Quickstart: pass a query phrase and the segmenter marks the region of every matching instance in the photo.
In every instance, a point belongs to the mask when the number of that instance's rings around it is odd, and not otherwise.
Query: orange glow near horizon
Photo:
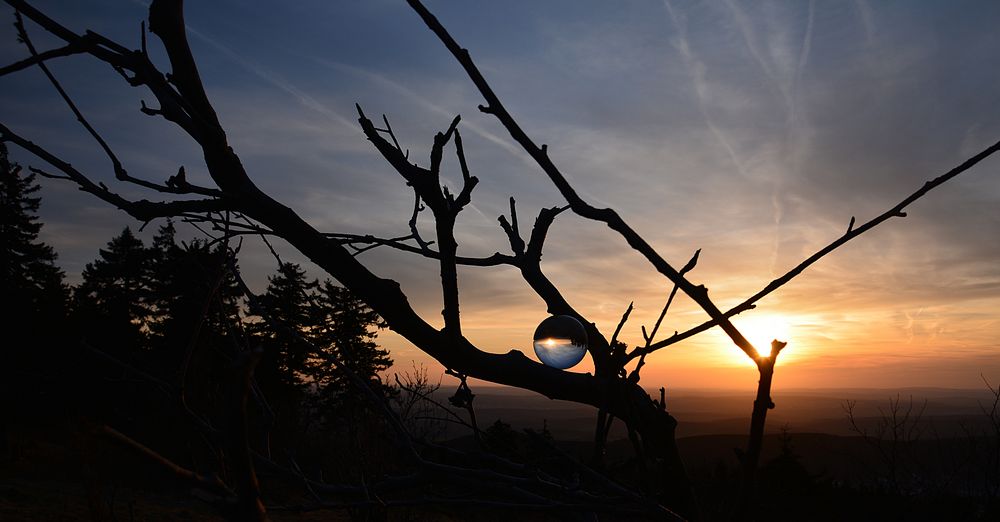
[[[922,256],[911,255],[918,247],[894,248],[892,257],[876,235],[866,242],[864,238],[824,260],[752,309],[733,317],[732,322],[763,356],[769,354],[772,339],[788,343],[779,356],[774,381],[775,388],[900,388],[913,387],[976,388],[983,374],[993,381],[1000,381],[1000,327],[996,310],[1000,310],[1000,297],[994,293],[992,280],[942,270],[929,279]],[[570,236],[570,246],[557,243],[568,234],[556,228],[545,270],[580,312],[607,336],[614,332],[630,302],[635,305],[618,338],[632,348],[644,344],[642,327],[649,331],[659,315],[669,288],[628,251],[609,259],[573,256],[572,247],[583,242]],[[513,274],[469,270],[467,278],[483,274],[462,303],[463,334],[478,348],[495,354],[518,350],[530,359],[537,359],[532,346],[532,330],[545,315],[536,295]],[[759,376],[753,361],[717,326],[647,356],[640,383],[647,388],[722,389],[753,391]],[[770,248],[762,231],[756,249],[747,246],[749,254],[736,256],[743,245],[714,244],[702,254],[694,279],[710,284],[713,299],[724,309],[735,305],[808,253],[822,246],[830,231],[819,231],[813,243],[805,243],[778,262],[776,271],[758,260],[767,259]],[[707,315],[691,300],[682,295],[673,302],[657,334],[657,341],[705,322]],[[424,364],[433,374],[444,370],[410,343],[383,333],[378,340],[390,349],[398,368],[405,372],[411,361]],[[427,317],[436,317],[441,304],[426,298],[418,312]],[[594,372],[590,355],[568,371],[576,373]],[[872,256],[884,256],[872,264]]]
[[[775,380],[775,388],[888,388],[911,387],[975,388],[980,372],[995,381],[999,357],[997,351],[983,354],[977,347],[998,346],[995,333],[996,320],[991,317],[965,319],[973,328],[957,329],[957,318],[949,325],[953,312],[946,309],[926,309],[920,314],[900,312],[891,306],[849,309],[842,311],[806,309],[801,302],[795,302],[799,311],[782,311],[780,304],[761,311],[750,311],[734,318],[733,323],[762,354],[769,354],[772,339],[789,343],[779,357]],[[734,389],[753,391],[758,377],[754,362],[718,327],[648,356],[641,383],[652,390],[660,386],[693,389]],[[480,324],[470,319],[466,333],[475,344],[496,354],[518,349],[529,358],[536,359],[530,344],[530,328],[509,324]],[[437,363],[404,340],[385,330],[379,341],[389,348],[396,363],[391,371],[405,371],[413,361],[425,365],[432,374],[443,370]],[[613,329],[620,317],[615,317],[618,307],[610,307],[606,317],[599,317],[598,324],[602,331]],[[591,359],[588,355],[581,363],[568,371],[583,373],[594,371]],[[626,328],[620,337],[632,346],[636,345],[639,335]],[[648,320],[636,319],[636,328]]]

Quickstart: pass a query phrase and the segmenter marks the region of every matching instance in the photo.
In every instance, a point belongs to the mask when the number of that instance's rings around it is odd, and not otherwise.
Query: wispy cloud
[[[808,62],[812,44],[815,12],[815,0],[810,0],[808,10],[806,26],[800,49],[798,60],[794,72],[791,89],[791,101],[789,113],[789,131],[796,130],[805,125],[805,121],[800,121],[801,115],[799,109],[798,89],[801,84],[803,72]]]
[[[673,45],[680,55],[689,73],[698,101],[699,110],[707,127],[729,156],[737,170],[742,176],[747,177],[743,164],[736,151],[722,130],[717,126],[709,112],[708,106],[712,102],[708,84],[705,77],[707,67],[695,54],[691,47],[687,34],[687,24],[683,14],[676,12],[669,0],[663,0],[676,35],[673,39]]]
[[[871,8],[869,4],[866,0],[855,0],[855,6],[863,26],[867,44],[872,45],[875,39],[876,29],[874,21],[874,16]]]
[[[742,36],[747,49],[765,76],[769,80],[786,102],[790,104],[790,89],[787,82],[777,75],[771,65],[770,60],[766,59],[759,47],[756,34],[756,30],[753,23],[733,0],[726,0],[725,3]]]
[[[454,118],[454,114],[443,107],[425,98],[412,89],[380,73],[346,64],[321,58],[316,58],[317,63],[339,72],[345,72],[365,79],[402,95],[424,109],[449,118]],[[469,119],[463,119],[462,128],[470,130],[479,136],[497,145],[519,159],[530,165],[535,166],[535,162],[520,148],[513,144],[508,140],[500,137],[477,124]]]
[[[309,109],[327,116],[330,120],[350,130],[356,130],[357,126],[356,122],[343,116],[339,113],[305,92],[292,83],[261,65],[257,62],[234,51],[230,48],[204,33],[187,25],[188,32],[214,48],[242,67],[295,99]]]
[[[801,78],[801,74],[808,61],[812,43],[815,14],[815,0],[810,0],[809,4],[806,27],[802,45],[796,70],[796,84],[797,86]]]
[[[239,53],[222,43],[205,32],[198,30],[186,22],[185,26],[188,33],[214,48],[239,66],[269,83],[274,87],[291,96],[304,106],[325,115],[335,122],[352,130],[357,128],[356,122],[343,116],[323,103],[308,94],[278,74],[265,67],[258,62]],[[132,3],[148,8],[149,2],[142,0],[132,0]]]

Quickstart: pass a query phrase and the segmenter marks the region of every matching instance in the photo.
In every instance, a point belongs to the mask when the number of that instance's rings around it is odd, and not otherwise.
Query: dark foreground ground
[[[765,440],[757,520],[956,520],[1000,520],[997,490],[990,495],[986,488],[1000,479],[1000,460],[994,460],[997,440],[976,435],[988,432],[979,406],[985,397],[977,392],[944,391],[916,401],[923,413],[906,440],[874,437],[880,423],[879,407],[891,394],[854,393],[858,424],[870,434],[867,440],[851,430],[843,409],[844,399],[807,393],[790,394],[780,399]],[[128,521],[219,520],[210,507],[161,473],[115,448],[67,426],[18,423],[3,425],[5,435],[0,453],[0,521],[48,521],[93,520]],[[739,415],[747,399],[739,395],[675,395],[668,403],[682,423],[678,443],[707,520],[727,519],[738,478],[736,449],[744,446],[747,420]],[[593,420],[588,409],[520,393],[498,393],[488,390],[477,395],[479,421],[484,427],[502,419],[514,431],[548,429],[562,449],[585,460],[591,451],[589,436]],[[344,520],[441,521],[480,520],[579,520],[569,516],[490,509],[399,509],[384,513],[338,510],[303,512],[279,509],[303,504],[302,488],[262,472],[262,481],[273,520],[334,521]],[[619,438],[609,445],[607,459],[613,475],[622,482],[632,482],[635,474],[629,441]],[[468,435],[444,429],[440,436],[453,448],[472,447],[476,444]]]

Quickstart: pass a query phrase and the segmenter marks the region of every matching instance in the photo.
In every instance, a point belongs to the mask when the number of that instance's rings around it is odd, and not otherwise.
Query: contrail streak
[[[695,55],[691,49],[687,36],[686,25],[678,16],[669,0],[664,0],[664,4],[670,17],[672,25],[677,35],[673,44],[680,54],[689,73],[698,99],[698,107],[707,127],[722,147],[724,148],[740,174],[746,178],[746,173],[742,163],[738,157],[735,150],[724,134],[717,126],[709,114],[706,106],[709,101],[710,96],[705,78],[706,66]]]
[[[238,65],[294,98],[300,103],[311,110],[321,113],[337,123],[353,131],[358,130],[358,125],[352,120],[345,117],[309,95],[291,83],[261,66],[257,63],[244,57],[208,35],[195,29],[190,24],[184,24],[187,32],[216,49]],[[148,8],[149,3],[139,0],[131,0],[136,4]]]
[[[368,79],[368,80],[385,86],[401,94],[429,111],[445,116],[450,119],[454,117],[453,113],[421,96],[411,89],[381,74],[346,64],[322,59],[316,59],[320,64],[341,72],[345,72]],[[534,160],[521,149],[515,146],[508,141],[488,131],[471,121],[462,120],[462,128],[470,130],[477,135],[499,146],[532,167],[536,166]]]

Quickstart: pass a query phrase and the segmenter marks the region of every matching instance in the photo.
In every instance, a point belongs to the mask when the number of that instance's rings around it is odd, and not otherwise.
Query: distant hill
[[[887,411],[889,399],[899,397],[906,406],[913,397],[913,416],[922,409],[924,430],[943,436],[957,436],[985,421],[980,407],[992,400],[987,389],[908,388],[900,390],[851,388],[847,389],[791,389],[778,391],[773,396],[777,407],[768,414],[768,432],[776,433],[786,426],[791,432],[854,436],[846,416],[845,401],[855,401],[855,415],[862,427],[872,427],[882,411]],[[529,391],[499,387],[482,386],[474,388],[476,412],[479,422],[484,428],[499,418],[516,429],[547,427],[557,440],[589,441],[592,437],[596,411],[593,407],[570,402],[553,400]],[[753,394],[723,391],[679,389],[667,391],[667,409],[679,420],[678,437],[705,435],[742,435],[747,434]],[[626,435],[620,423],[616,423],[611,435],[612,440]],[[457,436],[464,434],[461,428],[449,427],[448,433]],[[439,392],[442,402],[452,390]]]

